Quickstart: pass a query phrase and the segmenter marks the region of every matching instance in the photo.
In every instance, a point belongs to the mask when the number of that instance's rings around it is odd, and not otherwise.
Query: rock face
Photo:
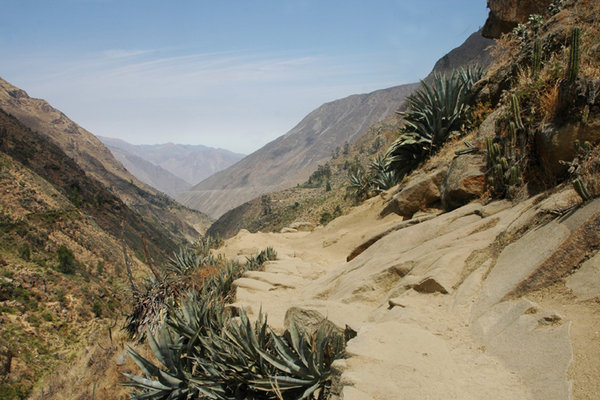
[[[435,73],[443,74],[466,65],[471,65],[476,64],[485,68],[492,62],[492,58],[490,54],[490,48],[494,45],[495,41],[482,36],[482,31],[480,30],[469,36],[465,42],[460,46],[452,50],[437,61],[431,73],[426,80]]]
[[[552,0],[488,0],[487,5],[490,10],[488,18],[483,28],[482,33],[484,37],[492,39],[499,38],[504,33],[510,32],[517,24],[526,22],[528,18],[531,14],[544,14]]]
[[[486,162],[485,156],[480,154],[466,154],[454,158],[445,177],[441,190],[441,195],[442,203],[445,209],[450,210],[457,208],[482,195],[484,191]]]

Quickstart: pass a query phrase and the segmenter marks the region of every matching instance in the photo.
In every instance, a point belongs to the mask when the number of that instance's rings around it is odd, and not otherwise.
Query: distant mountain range
[[[134,145],[120,139],[97,136],[110,149],[113,154],[125,167],[131,173],[142,181],[161,191],[174,197],[190,188],[194,185],[213,174],[230,166],[242,159],[245,155],[222,149],[217,149],[200,145],[187,145],[171,143],[152,145]]]

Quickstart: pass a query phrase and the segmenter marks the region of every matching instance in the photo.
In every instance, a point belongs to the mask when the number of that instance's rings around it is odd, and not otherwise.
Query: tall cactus
[[[532,58],[532,71],[534,79],[536,79],[539,75],[541,68],[541,59],[542,47],[542,43],[540,39],[537,39],[534,44],[534,46]]]
[[[567,74],[567,78],[570,83],[575,82],[579,73],[580,59],[581,28],[575,27],[572,32],[571,39],[571,44]]]
[[[514,94],[512,94],[511,97],[511,103],[513,114],[515,121],[515,125],[518,130],[523,130],[524,126],[521,118],[520,111],[519,101],[518,97]]]
[[[573,186],[573,187],[578,194],[582,199],[584,201],[588,201],[591,197],[591,196],[584,182],[579,178],[571,182]]]

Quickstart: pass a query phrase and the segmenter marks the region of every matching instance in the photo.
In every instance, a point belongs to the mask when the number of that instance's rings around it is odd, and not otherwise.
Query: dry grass
[[[119,385],[124,379],[122,373],[138,373],[138,368],[130,357],[125,356],[127,346],[131,347],[148,359],[155,359],[146,345],[138,345],[129,341],[125,333],[118,328],[123,324],[120,320],[112,331],[112,341],[109,336],[108,327],[96,327],[95,339],[94,343],[75,354],[73,361],[49,374],[40,386],[35,389],[29,398],[33,400],[53,399],[58,400],[128,399],[129,388]]]

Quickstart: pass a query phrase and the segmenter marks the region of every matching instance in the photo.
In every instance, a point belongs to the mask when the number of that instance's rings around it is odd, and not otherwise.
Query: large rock
[[[484,37],[492,39],[497,39],[504,33],[510,32],[517,24],[526,22],[531,14],[545,14],[551,0],[488,0],[487,5],[490,10],[488,18],[483,28],[482,33]]]
[[[406,218],[412,218],[413,214],[421,209],[426,208],[434,204],[440,200],[440,186],[446,175],[448,169],[444,167],[421,177],[418,177],[412,181],[399,192],[395,195],[381,213],[382,218],[383,217],[393,212]]]
[[[484,191],[486,162],[485,156],[481,154],[466,154],[454,158],[441,188],[441,198],[444,208],[450,210],[457,208],[482,195]]]
[[[564,176],[567,171],[567,167],[560,161],[571,161],[575,157],[577,153],[575,145],[575,141],[582,143],[589,141],[593,144],[598,143],[598,130],[600,130],[600,123],[595,122],[588,124],[576,123],[578,124],[567,124],[560,127],[549,124],[541,131],[537,133],[536,138],[537,149],[536,150],[545,171],[556,177]]]
[[[318,311],[311,309],[296,307],[291,307],[286,312],[284,319],[284,326],[287,332],[289,331],[292,319],[297,328],[311,336],[315,334],[323,324],[327,325],[331,331],[338,333],[340,335],[346,335],[346,331],[352,330],[348,326],[345,330],[339,327],[329,320],[322,314]]]

